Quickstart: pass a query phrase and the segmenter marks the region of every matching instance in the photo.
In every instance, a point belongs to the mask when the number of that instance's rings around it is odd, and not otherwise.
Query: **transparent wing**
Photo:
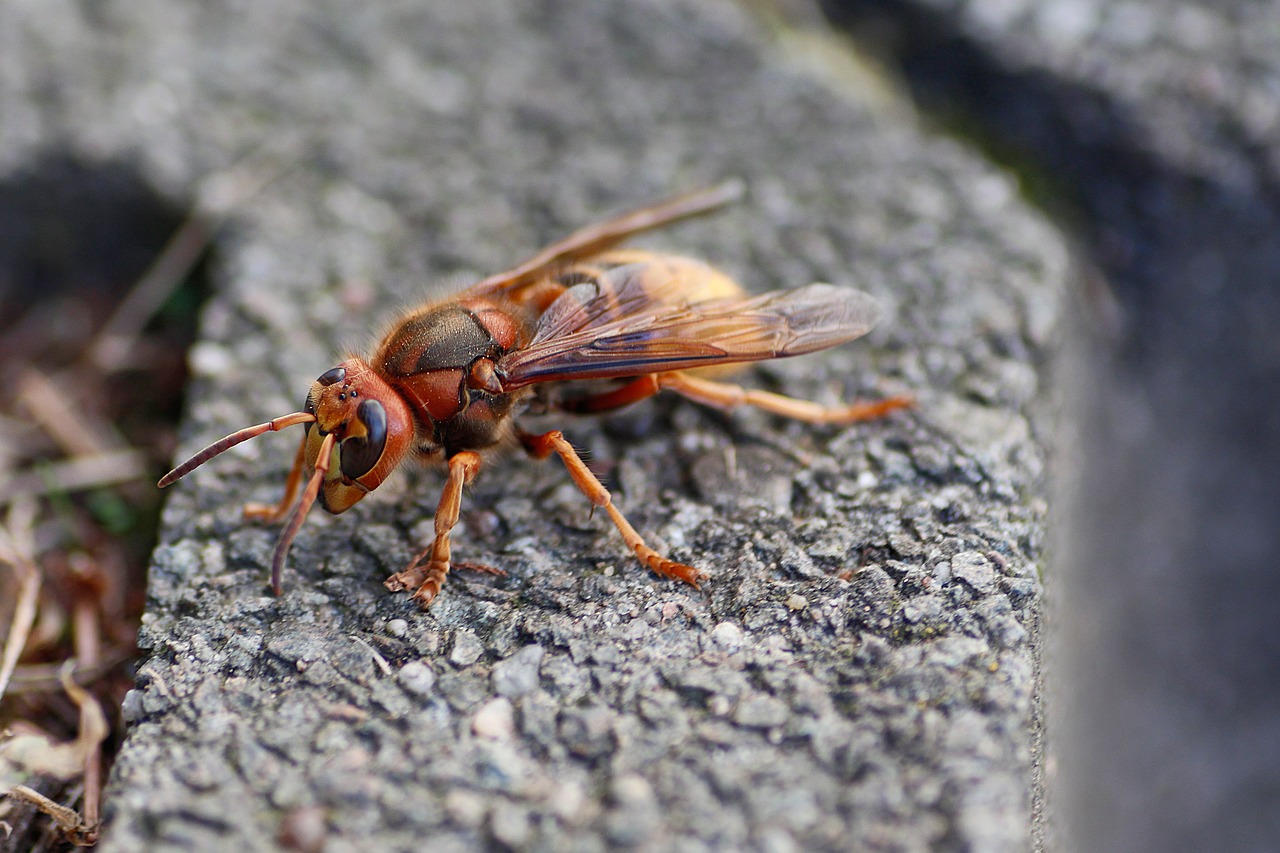
[[[883,313],[874,299],[861,291],[821,283],[747,298],[726,298],[684,303],[679,296],[692,290],[689,273],[671,280],[656,283],[651,264],[633,264],[612,269],[597,282],[573,286],[545,312],[532,343],[501,358],[498,367],[505,391],[546,381],[632,377],[649,373],[799,355],[831,347],[858,338],[873,327]],[[703,267],[709,275],[719,275],[709,267]]]

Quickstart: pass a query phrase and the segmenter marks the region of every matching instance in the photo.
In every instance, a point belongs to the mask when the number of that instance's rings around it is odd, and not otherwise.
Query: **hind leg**
[[[834,406],[828,406],[757,389],[751,389],[735,384],[704,379],[682,371],[657,374],[657,383],[660,388],[674,391],[689,399],[707,406],[728,410],[743,405],[750,405],[778,415],[812,423],[839,424],[876,419],[896,410],[913,406],[915,400],[908,396],[897,396],[878,401],[860,401]]]

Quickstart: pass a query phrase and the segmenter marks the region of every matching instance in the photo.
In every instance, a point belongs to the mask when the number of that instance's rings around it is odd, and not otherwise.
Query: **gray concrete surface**
[[[344,516],[310,520],[294,546],[280,599],[265,589],[274,530],[243,523],[242,502],[275,498],[294,449],[288,437],[265,437],[221,458],[174,489],[152,570],[138,685],[125,707],[132,726],[110,781],[104,850],[434,849],[737,849],[1026,850],[1038,788],[1041,568],[1046,509],[1042,370],[1069,270],[1060,237],[1018,199],[1013,181],[958,144],[931,134],[868,77],[824,75],[811,55],[784,52],[737,6],[717,0],[509,3],[481,0],[356,9],[343,5],[149,3],[3,7],[1,167],[9,174],[51,145],[91,163],[127,159],[171,197],[191,196],[200,179],[266,143],[291,151],[292,167],[242,209],[217,245],[215,294],[197,348],[183,453],[237,427],[297,408],[311,380],[395,311],[441,285],[504,268],[563,232],[610,212],[734,175],[747,180],[747,201],[723,215],[646,238],[644,245],[707,257],[758,290],[822,279],[869,289],[891,309],[884,326],[853,347],[753,370],[751,381],[812,399],[914,392],[919,409],[872,424],[818,430],[748,411],[728,416],[661,399],[608,419],[565,423],[643,533],[713,576],[701,594],[640,570],[555,464],[512,458],[487,470],[468,495],[456,555],[507,569],[505,579],[458,573],[428,614],[380,585],[429,533],[440,476],[412,471]]]

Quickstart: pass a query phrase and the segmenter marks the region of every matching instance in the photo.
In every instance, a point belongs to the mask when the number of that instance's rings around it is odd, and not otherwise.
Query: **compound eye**
[[[345,380],[346,370],[342,366],[332,368],[320,375],[316,381],[322,386],[329,386]]]
[[[356,480],[371,471],[383,454],[387,437],[387,419],[385,407],[378,400],[366,399],[361,402],[356,411],[356,419],[363,425],[366,434],[362,436],[352,436],[342,441],[340,447],[340,465],[343,475],[349,479]]]
[[[314,388],[308,394],[302,410],[314,417],[317,413],[317,407],[314,397],[315,393]],[[308,434],[314,425],[315,427],[315,420],[304,423],[304,429]]]

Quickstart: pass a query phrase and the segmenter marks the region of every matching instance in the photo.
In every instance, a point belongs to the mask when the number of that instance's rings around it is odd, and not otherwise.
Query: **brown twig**
[[[86,824],[75,810],[57,803],[34,790],[25,786],[18,785],[11,788],[7,793],[10,798],[27,803],[51,818],[62,832],[76,845],[90,845],[96,842],[99,828]]]

